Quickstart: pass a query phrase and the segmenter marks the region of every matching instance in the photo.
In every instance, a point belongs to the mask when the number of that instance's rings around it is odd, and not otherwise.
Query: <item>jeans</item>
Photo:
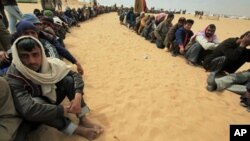
[[[215,81],[217,85],[217,90],[221,91],[222,90],[226,89],[233,92],[240,94],[244,94],[246,91],[246,85],[249,81],[250,83],[250,72],[248,71],[242,71],[244,72],[234,73],[218,78],[216,78]]]
[[[197,63],[198,61],[199,56],[201,51],[202,51],[203,48],[202,47],[199,43],[194,43],[186,52],[185,54],[185,58],[189,61],[191,61],[193,63]]]
[[[22,19],[22,14],[18,7],[19,6],[13,5],[6,5],[8,6],[4,6],[4,7],[7,12],[9,19],[9,25],[10,33],[14,33],[16,30],[16,25],[17,21]]]

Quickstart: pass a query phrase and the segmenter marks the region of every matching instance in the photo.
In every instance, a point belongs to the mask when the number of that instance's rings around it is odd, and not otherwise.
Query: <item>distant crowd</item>
[[[200,66],[210,73],[207,79],[207,91],[221,91],[226,89],[241,95],[240,100],[240,104],[245,107],[250,113],[250,70],[235,73],[241,66],[247,62],[250,62],[250,50],[246,47],[250,45],[250,31],[247,31],[239,37],[231,37],[223,41],[219,41],[216,35],[216,25],[211,23],[203,26],[206,27],[195,34],[191,29],[195,21],[192,19],[187,19],[184,17],[180,17],[177,23],[173,24],[172,22],[176,14],[170,12],[164,13],[145,14],[144,12],[139,13],[134,11],[133,7],[131,8],[125,8],[121,6],[118,10],[118,14],[120,23],[152,43],[155,43],[157,48],[162,49],[170,53],[174,57],[179,56],[183,56],[188,64],[191,66]],[[198,11],[195,16],[201,17],[204,12]]]

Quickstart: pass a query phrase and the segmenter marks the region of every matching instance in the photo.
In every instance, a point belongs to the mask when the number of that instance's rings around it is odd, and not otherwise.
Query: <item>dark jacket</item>
[[[65,116],[64,115],[64,110],[63,106],[59,105],[47,104],[40,104],[35,102],[32,98],[35,97],[41,97],[42,93],[40,85],[38,85],[32,82],[26,78],[17,70],[13,64],[9,67],[9,69],[6,76],[6,80],[8,81],[13,94],[13,98],[15,103],[16,109],[24,119],[26,119],[30,121],[39,121],[37,122],[47,121],[56,118]],[[74,83],[75,91],[76,92],[83,93],[84,82],[83,81],[81,75],[75,72],[71,71],[67,74],[72,76],[74,80],[75,84]]]
[[[206,66],[214,59],[221,56],[225,56],[226,58],[225,64],[222,70],[231,73],[233,73],[242,66],[245,62],[249,62],[250,60],[250,50],[242,47],[240,47],[240,44],[235,42],[240,38],[229,38],[225,40],[220,44],[216,47],[212,54],[208,55],[205,59],[204,62],[204,66]]]
[[[59,55],[64,58],[71,62],[72,64],[76,64],[77,61],[76,60],[70,52],[60,44],[60,42],[54,38],[47,38],[49,37],[48,33],[43,32],[39,32],[39,38],[45,39],[46,40],[50,42],[48,43],[51,43],[56,49]]]
[[[2,0],[2,4],[7,6],[10,5],[17,5],[17,4],[16,0]]]
[[[2,0],[0,0],[0,11],[4,10],[4,5],[2,4]],[[1,13],[0,12],[0,14],[1,14]]]

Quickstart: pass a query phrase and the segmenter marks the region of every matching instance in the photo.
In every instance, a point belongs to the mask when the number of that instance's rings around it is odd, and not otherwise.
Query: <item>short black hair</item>
[[[216,26],[213,24],[209,24],[208,27],[212,29],[216,29]]]
[[[244,36],[249,35],[250,35],[250,31],[245,32],[242,36],[241,34],[240,38],[241,40]]]
[[[190,23],[188,24],[194,24],[194,20],[190,19],[187,19],[185,23],[186,24]]]
[[[178,23],[185,23],[186,22],[186,18],[184,17],[180,17],[178,21]]]
[[[167,19],[172,18],[174,18],[174,14],[171,12],[172,13],[168,13],[167,18]]]
[[[30,38],[24,38],[20,40],[16,43],[17,48],[18,52],[20,50],[28,51],[32,51],[35,47],[40,47],[40,46],[34,39]]]

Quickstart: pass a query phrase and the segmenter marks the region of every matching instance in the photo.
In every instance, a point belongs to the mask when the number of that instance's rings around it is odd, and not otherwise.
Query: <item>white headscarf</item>
[[[11,47],[13,59],[12,62],[15,65],[16,69],[28,79],[32,81],[32,82],[36,84],[41,85],[42,92],[44,96],[48,97],[52,102],[56,102],[56,86],[55,84],[61,80],[68,74],[70,70],[66,63],[56,58],[47,58],[44,51],[43,46],[38,39],[35,38],[30,36],[23,36],[19,38],[18,37]],[[42,62],[41,71],[39,72],[34,71],[25,66],[21,61],[19,57],[16,44],[21,40],[24,39],[29,39],[27,38],[32,39],[38,43],[41,49],[42,53]]]

